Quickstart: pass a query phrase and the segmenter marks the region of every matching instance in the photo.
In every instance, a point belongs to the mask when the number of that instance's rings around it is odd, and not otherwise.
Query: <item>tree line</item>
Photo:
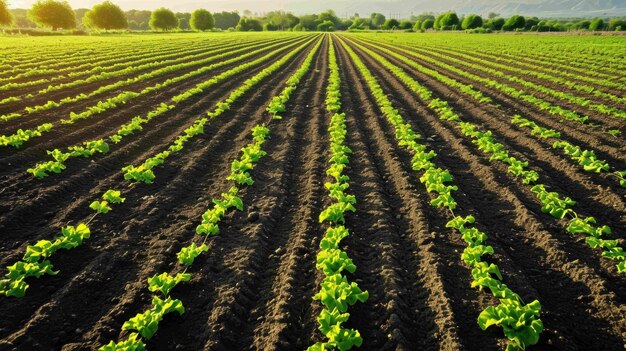
[[[190,13],[177,13],[165,8],[160,8],[153,11],[139,10],[124,11],[118,6],[110,1],[105,1],[89,9],[81,9],[73,10],[67,1],[51,0],[38,0],[29,10],[9,10],[5,0],[0,0],[0,27],[14,26],[20,28],[42,27],[54,30],[82,27],[93,30],[152,30],[156,31],[189,30],[204,31],[213,30],[262,31],[323,31],[346,30],[403,30],[407,31],[448,30],[463,30],[480,32],[499,31],[529,31],[606,30],[617,31],[626,30],[626,20],[618,18],[610,20],[598,19],[578,19],[542,20],[536,17],[525,17],[517,14],[506,19],[493,12],[484,18],[476,14],[461,16],[452,11],[436,15],[432,14],[425,14],[414,16],[407,20],[387,19],[382,13],[373,13],[368,17],[362,17],[356,14],[347,19],[341,19],[331,9],[321,13],[298,16],[282,11],[274,11],[261,15],[254,14],[246,10],[242,16],[237,12],[210,12],[204,9],[198,9]]]

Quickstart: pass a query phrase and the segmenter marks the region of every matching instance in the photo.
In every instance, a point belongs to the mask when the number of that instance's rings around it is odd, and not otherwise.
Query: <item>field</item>
[[[626,158],[626,37],[385,33],[211,33],[187,34],[27,38],[0,37],[0,275],[0,350],[292,350],[301,349],[422,350],[575,350],[618,350],[626,348]]]

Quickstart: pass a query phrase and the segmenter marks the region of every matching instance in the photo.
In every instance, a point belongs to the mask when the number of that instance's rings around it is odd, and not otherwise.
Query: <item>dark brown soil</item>
[[[60,227],[90,219],[89,203],[108,188],[123,188],[128,200],[91,223],[92,237],[77,249],[57,252],[51,260],[59,274],[31,280],[26,298],[0,298],[0,350],[94,350],[111,340],[124,339],[123,322],[150,307],[151,294],[145,281],[154,274],[176,268],[176,251],[194,240],[196,226],[213,199],[229,188],[230,163],[250,140],[250,130],[256,123],[268,123],[272,137],[263,145],[267,153],[252,172],[255,183],[241,192],[246,210],[227,215],[220,224],[220,234],[209,241],[209,252],[197,258],[190,271],[194,279],[177,287],[172,295],[185,305],[184,315],[167,315],[147,345],[149,350],[301,350],[322,339],[315,320],[322,306],[312,299],[323,277],[314,267],[324,229],[317,216],[329,202],[326,188],[330,117],[324,105],[328,76],[328,41],[326,37],[311,69],[291,97],[282,120],[271,120],[264,109],[304,60],[313,43],[205,127],[205,132],[155,170],[156,183],[129,186],[119,172],[123,166],[140,162],[166,148],[192,121],[203,116],[247,79],[275,61],[263,63],[187,101],[147,124],[143,131],[127,138],[105,155],[69,161],[67,171],[38,181],[24,171],[45,158],[45,151],[109,135],[122,124],[232,65],[172,87],[95,118],[62,127],[17,149],[0,149],[0,267],[19,260],[27,245],[56,236]],[[492,162],[451,123],[443,121],[386,68],[353,44],[350,36],[334,38],[341,78],[341,103],[346,114],[347,144],[353,151],[346,173],[350,178],[349,193],[357,197],[357,211],[346,218],[351,235],[342,244],[358,268],[349,278],[370,294],[369,301],[351,306],[348,327],[358,329],[364,340],[361,350],[503,350],[507,340],[497,327],[482,332],[475,321],[481,310],[498,302],[488,293],[470,287],[471,273],[460,257],[465,244],[459,235],[445,226],[451,215],[430,205],[430,196],[419,180],[420,174],[411,169],[411,156],[396,144],[394,128],[388,123],[341,42],[347,42],[372,72],[395,107],[421,137],[420,141],[437,153],[434,163],[452,172],[457,186],[458,214],[473,214],[496,252],[492,259],[502,270],[504,281],[526,301],[540,300],[545,328],[539,344],[528,350],[621,350],[626,343],[626,281],[611,263],[577,237],[564,232],[562,224],[541,212],[539,203],[529,189],[513,179],[502,164]],[[559,122],[533,107],[447,72],[440,71],[491,96],[500,106],[482,104],[388,55],[393,46],[377,46],[358,41],[400,67],[452,107],[464,119],[492,131],[495,138],[542,175],[544,184],[577,200],[576,210],[614,228],[616,238],[626,239],[626,191],[615,186],[615,179],[585,172],[554,148],[510,124],[510,117],[516,113],[563,132],[563,138],[592,149],[617,167],[626,168],[625,143],[588,126]],[[31,124],[55,117],[28,116]],[[59,114],[68,114],[76,105],[58,109]],[[414,59],[418,63],[437,70],[434,65]]]

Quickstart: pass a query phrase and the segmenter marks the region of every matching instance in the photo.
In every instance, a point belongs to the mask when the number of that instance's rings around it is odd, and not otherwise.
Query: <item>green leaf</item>
[[[149,290],[153,292],[160,292],[164,297],[169,295],[171,289],[181,282],[185,282],[191,280],[191,275],[187,273],[185,274],[179,273],[174,277],[165,272],[159,275],[155,275],[148,279]]]
[[[208,246],[205,244],[198,246],[193,242],[190,246],[182,248],[177,255],[179,261],[182,265],[186,265],[188,266],[192,265],[196,257],[197,257],[203,252],[208,251]]]
[[[121,197],[121,192],[116,190],[110,189],[103,194],[102,199],[110,203],[117,204],[123,203],[126,199]]]
[[[146,350],[145,345],[140,339],[138,339],[139,335],[136,333],[132,333],[127,340],[117,343],[111,341],[110,343],[99,348],[99,351],[142,351]]]
[[[107,201],[98,202],[100,201],[93,201],[90,205],[89,207],[98,213],[102,214],[106,214],[113,209],[109,206]]]

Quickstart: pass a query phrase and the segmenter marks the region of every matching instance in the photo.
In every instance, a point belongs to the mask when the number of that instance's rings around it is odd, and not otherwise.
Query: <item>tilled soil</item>
[[[176,287],[173,296],[185,304],[184,315],[167,315],[147,345],[149,350],[301,350],[322,339],[316,320],[322,305],[312,299],[324,275],[315,269],[317,249],[326,228],[318,222],[319,213],[330,203],[326,190],[330,116],[324,104],[328,75],[328,41],[326,37],[311,67],[291,97],[282,120],[271,120],[265,109],[304,60],[313,43],[205,127],[205,131],[155,171],[156,183],[129,186],[119,171],[124,165],[137,164],[166,148],[194,120],[201,117],[246,80],[274,62],[266,62],[187,101],[149,123],[142,132],[125,139],[104,156],[71,160],[66,171],[39,181],[24,173],[50,149],[108,135],[135,115],[142,113],[208,77],[198,77],[95,119],[67,126],[18,150],[0,150],[0,265],[5,266],[19,260],[28,244],[54,237],[60,227],[88,220],[93,213],[87,206],[106,189],[122,187],[127,190],[127,202],[91,222],[92,237],[75,250],[57,252],[51,260],[60,274],[29,279],[30,287],[23,299],[2,299],[0,306],[0,350],[92,350],[129,334],[120,330],[123,322],[151,306],[146,280],[154,274],[176,268],[176,252],[193,241],[196,226],[213,199],[229,189],[230,163],[250,141],[250,130],[258,123],[268,123],[271,138],[262,146],[267,153],[252,172],[255,183],[240,192],[246,209],[223,218],[218,236],[209,239],[209,252],[198,257],[190,270],[193,279]],[[358,268],[349,278],[371,294],[368,301],[351,306],[348,327],[359,329],[364,341],[361,350],[502,350],[507,343],[503,333],[495,327],[482,332],[475,321],[481,311],[498,302],[488,293],[470,287],[471,273],[459,258],[465,245],[460,236],[445,226],[451,215],[430,205],[431,196],[419,181],[420,174],[411,169],[411,156],[396,144],[395,132],[378,107],[368,87],[338,39],[334,39],[341,77],[342,109],[346,114],[347,144],[353,151],[346,173],[350,178],[349,193],[357,197],[356,212],[346,216],[351,235],[342,244]],[[511,177],[504,165],[493,163],[450,122],[441,121],[431,109],[391,73],[344,37],[377,79],[395,107],[421,137],[420,142],[437,153],[434,163],[451,172],[459,189],[455,194],[460,210],[474,215],[496,253],[489,259],[498,264],[507,284],[526,301],[540,300],[545,329],[533,350],[621,350],[626,345],[626,279],[596,250],[590,249],[582,238],[566,233],[561,223],[542,213],[534,193]],[[616,237],[623,239],[626,228],[626,191],[614,186],[615,179],[585,172],[548,144],[509,124],[513,112],[563,131],[566,139],[591,148],[614,165],[623,166],[624,141],[608,138],[588,126],[557,122],[539,110],[477,84],[473,86],[495,100],[500,106],[481,104],[405,64],[375,46],[358,41],[400,67],[452,107],[465,119],[492,131],[495,138],[539,173],[544,184],[578,201],[576,210],[614,228]],[[473,83],[449,72],[444,73],[464,83]],[[434,65],[415,59],[420,64],[437,70]]]

